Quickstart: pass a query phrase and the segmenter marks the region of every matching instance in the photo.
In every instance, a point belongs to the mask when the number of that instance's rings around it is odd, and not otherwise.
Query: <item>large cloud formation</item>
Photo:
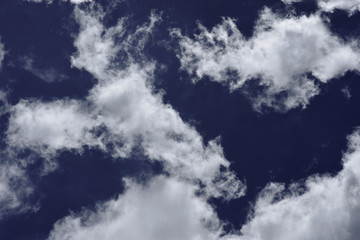
[[[349,148],[343,159],[343,169],[335,176],[326,175],[309,177],[304,183],[295,183],[285,190],[284,184],[270,183],[260,194],[247,223],[238,232],[228,233],[223,231],[223,225],[216,215],[212,206],[206,203],[206,199],[194,194],[196,190],[194,186],[169,178],[162,177],[154,179],[147,186],[140,186],[130,182],[126,193],[113,200],[99,205],[95,211],[85,211],[78,214],[73,214],[57,222],[48,239],[53,240],[94,240],[100,237],[106,240],[119,237],[133,240],[142,239],[153,240],[157,239],[224,240],[336,240],[357,240],[360,233],[358,227],[360,223],[360,165],[360,133],[358,129],[349,138]]]
[[[101,21],[104,13],[90,9],[84,10],[76,8],[75,15],[81,30],[74,43],[77,51],[71,58],[72,66],[90,72],[98,81],[84,100],[62,99],[46,102],[36,99],[23,100],[13,106],[5,105],[10,115],[7,136],[8,151],[30,149],[55,165],[58,152],[68,150],[83,152],[85,146],[100,149],[116,158],[131,158],[134,149],[139,146],[149,160],[162,162],[167,175],[155,176],[143,185],[128,178],[126,192],[113,199],[98,204],[95,209],[73,213],[57,222],[49,235],[49,240],[111,240],[117,238],[133,240],[141,239],[154,240],[171,239],[208,240],[356,240],[359,235],[360,205],[360,129],[348,137],[348,148],[343,157],[343,169],[336,175],[318,175],[309,177],[303,182],[295,183],[286,188],[284,184],[270,183],[259,195],[246,224],[237,231],[226,232],[209,198],[216,197],[231,200],[244,194],[244,186],[231,171],[218,139],[205,143],[195,128],[184,122],[171,106],[163,102],[161,93],[154,89],[156,63],[149,60],[142,53],[147,40],[160,18],[156,13],[152,14],[149,21],[130,33],[124,26],[126,19],[122,19],[113,27],[105,28]],[[310,73],[320,81],[325,83],[349,70],[359,69],[357,48],[351,43],[346,43],[329,32],[318,15],[299,17],[281,18],[266,9],[262,14],[253,37],[249,40],[244,39],[232,20],[227,19],[210,32],[200,26],[201,32],[195,41],[174,32],[181,39],[183,67],[197,78],[207,75],[214,80],[222,82],[222,76],[232,75],[227,68],[236,72],[237,79],[229,84],[233,89],[240,88],[251,78],[260,78],[262,84],[267,87],[265,94],[256,98],[255,106],[268,105],[282,110],[305,104],[318,90],[315,81],[306,74]],[[15,209],[22,205],[23,198],[14,189],[14,182],[18,184],[24,173],[18,167],[4,163],[9,171],[0,171],[0,198],[0,205]],[[290,93],[280,107],[274,97],[283,90]],[[224,58],[228,55],[234,57],[244,53],[240,58],[248,68],[244,68],[231,58]],[[223,68],[213,61],[212,56],[217,56],[227,67]],[[19,188],[32,192],[25,181]],[[0,216],[7,209],[0,209]],[[205,58],[194,58],[194,54]]]
[[[207,201],[207,195],[197,194],[200,187],[175,176],[184,172],[178,168],[168,177],[155,177],[148,184],[142,185],[128,181],[126,192],[114,199],[99,204],[94,211],[86,210],[73,214],[58,221],[49,236],[50,240],[89,240],[101,238],[108,239],[120,238],[129,239],[174,239],[261,240],[308,240],[317,239],[321,240],[338,239],[355,240],[358,235],[357,226],[360,220],[360,207],[357,199],[360,197],[360,141],[359,130],[349,137],[349,148],[343,159],[343,169],[336,176],[311,176],[303,183],[294,183],[288,188],[278,183],[270,183],[259,196],[246,224],[236,232],[224,233],[222,222],[217,216],[213,207]],[[173,154],[174,149],[181,149],[179,156],[185,156],[184,161],[190,156],[185,149],[198,153],[193,158],[191,166],[197,168],[196,158],[207,164],[215,163],[217,170],[219,164],[209,156],[221,156],[219,147],[211,151],[210,155],[206,154],[206,149],[211,148],[211,144],[207,147],[187,139],[189,135],[201,142],[196,132],[182,123],[177,116],[165,118],[175,132],[164,137],[163,131],[168,132],[169,127],[163,128],[164,123],[161,117],[149,114],[146,110],[155,106],[162,106],[155,111],[161,116],[164,109],[173,113],[173,109],[152,98],[161,99],[157,94],[148,95],[147,84],[137,74],[149,75],[136,68],[131,73],[136,75],[128,83],[125,77],[108,78],[108,64],[112,60],[95,55],[91,58],[98,62],[75,61],[81,59],[82,53],[80,49],[84,49],[84,53],[95,52],[108,56],[106,46],[115,46],[109,39],[86,37],[82,38],[81,34],[92,36],[98,36],[95,26],[90,32],[86,23],[77,39],[79,53],[74,57],[73,62],[96,75],[100,82],[90,93],[87,103],[91,103],[88,112],[92,117],[95,112],[97,116],[88,118],[95,125],[99,121],[118,135],[119,125],[125,139],[132,139],[133,131],[142,136],[142,145],[150,158],[152,156],[176,163],[170,166],[177,166],[179,159]],[[133,104],[132,93],[141,99],[141,96],[148,96],[147,101],[153,104],[134,113],[129,109]],[[149,120],[162,121],[161,127],[152,122],[150,129],[142,118]],[[92,15],[79,11],[78,18],[83,20]],[[190,175],[203,179],[204,173],[196,171]],[[166,149],[160,148],[164,144],[172,152],[160,155]],[[125,129],[121,127],[127,119],[133,119]],[[82,44],[80,39],[91,40],[91,44]],[[141,107],[144,103],[136,99],[136,106]],[[128,153],[120,146],[120,155]],[[94,110],[101,105],[101,114]],[[157,129],[160,134],[151,132],[151,128]],[[146,126],[135,125],[139,121]],[[14,134],[15,139],[23,139]],[[197,148],[190,147],[188,141]],[[55,143],[51,148],[58,149]],[[101,50],[91,51],[93,47]],[[37,140],[41,145],[47,143]],[[125,101],[127,106],[120,104]],[[171,138],[176,137],[176,142]],[[120,110],[117,106],[123,106]],[[212,173],[206,169],[206,173]],[[151,141],[147,142],[148,137]]]
[[[308,16],[294,16],[282,17],[275,14],[266,7],[261,13],[252,37],[248,39],[238,30],[234,21],[229,18],[224,18],[222,23],[216,26],[210,31],[200,24],[199,33],[192,38],[182,35],[179,29],[172,30],[172,34],[178,38],[181,49],[178,53],[182,69],[186,71],[192,76],[194,81],[207,77],[214,81],[220,82],[228,85],[231,90],[241,89],[249,95],[256,110],[262,111],[264,107],[271,107],[278,111],[285,111],[299,106],[304,107],[309,104],[309,100],[319,92],[318,82],[326,83],[333,78],[341,77],[345,72],[360,69],[360,52],[356,41],[345,41],[331,33],[319,14],[315,14]],[[264,90],[259,94],[249,93],[249,89],[243,86],[252,81]]]
[[[192,126],[183,122],[178,113],[169,105],[163,103],[161,93],[156,93],[152,86],[153,74],[156,64],[150,61],[141,61],[137,58],[135,63],[133,57],[142,47],[159,18],[158,14],[152,14],[149,22],[139,27],[131,34],[125,34],[123,26],[123,19],[115,26],[105,30],[99,19],[102,13],[95,11],[88,12],[76,9],[75,14],[80,26],[80,32],[74,43],[78,50],[71,60],[74,67],[86,70],[95,76],[99,81],[93,88],[85,100],[60,99],[52,102],[42,102],[38,100],[22,100],[16,105],[11,107],[7,141],[9,146],[18,149],[31,149],[39,154],[51,163],[56,164],[53,160],[58,152],[64,150],[82,150],[83,145],[101,149],[116,158],[130,158],[134,147],[140,146],[147,158],[153,161],[159,161],[163,164],[166,171],[172,175],[195,184],[200,183],[205,187],[201,189],[205,195],[229,199],[241,196],[244,192],[244,187],[229,168],[229,162],[225,159],[218,138],[206,144],[200,135]],[[114,59],[121,54],[125,60],[118,64]]]

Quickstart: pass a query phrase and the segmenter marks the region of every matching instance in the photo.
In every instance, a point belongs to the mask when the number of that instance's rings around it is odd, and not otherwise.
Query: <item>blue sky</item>
[[[134,0],[3,0],[0,4],[0,211],[0,240],[93,240],[97,239],[154,240],[355,240],[360,237],[360,170],[359,93],[360,45],[359,40],[360,0],[338,0],[196,1]]]

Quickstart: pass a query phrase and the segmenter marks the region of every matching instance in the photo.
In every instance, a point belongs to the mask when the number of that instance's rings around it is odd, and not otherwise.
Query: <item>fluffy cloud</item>
[[[360,223],[360,165],[360,131],[357,131],[349,137],[349,148],[343,159],[343,169],[335,176],[326,175],[309,177],[304,183],[295,183],[285,190],[284,184],[271,183],[262,191],[255,205],[247,223],[237,232],[227,233],[223,231],[223,223],[218,218],[212,206],[208,204],[204,198],[195,194],[197,188],[192,185],[170,178],[159,177],[154,179],[148,185],[140,186],[130,182],[127,191],[116,199],[98,205],[96,211],[85,211],[77,214],[73,214],[57,222],[48,239],[53,240],[68,240],[97,239],[101,236],[104,240],[117,238],[136,240],[145,238],[150,240],[155,239],[176,239],[259,240],[339,240],[357,240],[360,233],[358,227]]]
[[[73,100],[65,99],[49,102],[42,102],[38,100],[24,100],[12,107],[7,135],[8,144],[12,147],[22,149],[30,148],[47,158],[52,158],[58,152],[64,150],[81,150],[85,145],[102,149],[116,157],[129,158],[135,146],[140,146],[143,150],[145,155],[152,161],[159,161],[163,163],[166,171],[172,175],[184,180],[196,183],[200,182],[205,186],[202,190],[205,195],[229,199],[241,196],[244,192],[244,186],[229,169],[229,162],[225,159],[218,138],[205,144],[199,133],[190,125],[182,121],[178,113],[169,105],[163,103],[161,94],[155,92],[152,86],[154,79],[153,73],[156,66],[153,62],[139,60],[141,53],[137,52],[142,49],[155,23],[159,18],[157,14],[152,14],[148,23],[140,26],[130,34],[125,32],[123,26],[124,20],[120,20],[116,26],[105,30],[100,21],[101,13],[94,11],[89,12],[76,9],[75,14],[80,26],[80,32],[74,43],[78,50],[71,59],[73,66],[87,71],[94,75],[99,81],[93,88],[85,100]],[[123,56],[120,66],[118,55]],[[134,55],[139,57],[135,59]]]
[[[284,239],[301,240],[327,240],[332,239],[353,240],[357,239],[360,233],[358,227],[360,223],[360,205],[359,201],[360,195],[360,139],[359,130],[349,137],[349,151],[344,155],[343,162],[343,170],[339,172],[336,176],[316,176],[308,178],[304,184],[294,184],[285,192],[283,184],[270,184],[264,190],[260,196],[254,208],[254,212],[251,219],[242,229],[243,237],[239,239],[252,240],[280,240]]]
[[[73,214],[61,220],[56,223],[53,230],[50,235],[49,240],[95,240],[100,238],[106,240],[119,239],[140,240],[144,239],[151,240],[213,240],[217,239],[221,229],[218,219],[211,206],[206,201],[195,194],[196,189],[191,185],[169,178],[160,177],[152,180],[147,186],[142,186],[132,183],[128,183],[128,190],[116,199],[105,203],[98,206],[95,212],[86,211],[79,214]]]
[[[327,12],[333,12],[335,9],[344,10],[348,12],[351,15],[360,10],[360,1],[358,0],[317,0],[318,5],[321,10]],[[281,0],[286,4],[291,4],[295,2],[300,2],[304,0]]]
[[[91,142],[93,139],[88,131],[95,126],[95,120],[86,115],[86,108],[83,109],[79,102],[69,100],[50,102],[52,103],[43,103],[37,100],[27,101],[23,100],[16,105],[11,107],[9,125],[7,132],[9,145],[23,148],[28,147],[33,149],[37,148],[46,155],[50,154],[54,150],[78,148],[86,144],[92,145],[96,144]]]
[[[325,83],[334,78],[342,76],[345,72],[359,69],[360,59],[359,50],[355,41],[346,42],[331,33],[319,15],[281,17],[273,13],[268,9],[264,9],[255,27],[253,36],[247,40],[240,32],[232,19],[225,18],[222,23],[216,26],[210,31],[203,26],[199,24],[199,34],[195,35],[194,39],[181,34],[179,30],[173,30],[172,34],[179,39],[181,49],[178,53],[182,68],[193,76],[194,82],[206,76],[215,81],[227,84],[231,90],[240,88],[252,98],[255,110],[261,111],[263,107],[271,107],[279,111],[285,111],[300,106],[305,107],[311,98],[319,92],[317,81]],[[261,93],[255,95],[244,86],[251,81],[258,84]]]
[[[360,10],[360,1],[358,0],[318,0],[318,4],[320,8],[324,11],[328,12],[332,12],[336,9],[344,10],[346,11],[350,13],[348,14],[353,14],[358,11]]]
[[[140,185],[128,180],[126,192],[115,199],[99,204],[96,209],[73,214],[57,222],[49,236],[50,240],[132,239],[136,239],[253,240],[288,240],[336,239],[355,240],[359,234],[360,208],[358,201],[360,193],[360,136],[358,131],[349,137],[349,149],[343,158],[343,170],[334,176],[314,176],[307,179],[304,184],[298,183],[285,190],[282,184],[270,183],[260,195],[246,224],[236,233],[223,233],[223,223],[218,218],[213,207],[206,201],[213,196],[227,199],[242,196],[244,188],[229,169],[229,163],[224,157],[218,139],[205,144],[197,131],[181,119],[179,115],[170,105],[163,103],[162,95],[153,89],[155,63],[133,57],[142,55],[136,51],[143,47],[154,25],[159,17],[153,14],[149,22],[139,27],[129,35],[123,27],[123,20],[110,29],[104,28],[97,12],[88,12],[76,9],[76,17],[80,25],[80,32],[75,42],[77,52],[71,59],[74,67],[88,71],[99,80],[84,100],[64,99],[48,102],[33,99],[21,101],[11,108],[8,135],[8,146],[20,149],[29,148],[45,156],[53,156],[59,151],[72,149],[81,150],[84,145],[100,148],[116,157],[129,158],[135,146],[140,146],[149,160],[162,162],[169,176],[154,177],[148,184]],[[216,44],[226,43],[224,52],[236,49],[243,51],[236,43],[241,40],[250,53],[248,61],[259,59],[259,66],[252,66],[255,70],[239,68],[239,78],[230,86],[239,89],[248,78],[260,76],[269,89],[281,86],[287,91],[297,92],[292,88],[304,88],[304,73],[311,72],[316,78],[325,83],[331,78],[342,74],[352,66],[356,69],[358,63],[347,63],[349,51],[354,49],[350,44],[346,45],[329,33],[317,16],[281,19],[268,12],[263,14],[258,24],[253,40],[243,40],[231,19],[209,32],[205,28],[198,39],[205,39],[210,52]],[[188,71],[196,76],[208,75],[213,79],[221,82],[222,71],[205,73],[219,66],[205,67],[198,73],[198,67]],[[13,201],[14,206],[18,206],[12,191],[7,191],[9,184],[3,180],[0,187]],[[281,40],[298,49],[295,54],[288,46],[282,53],[275,40]],[[182,38],[198,48],[197,53],[204,54],[204,46],[187,38]],[[265,64],[275,59],[282,59],[284,65],[270,65],[275,69],[266,68]],[[310,26],[323,26],[314,33]],[[268,43],[263,41],[262,45],[254,39],[269,39]],[[311,87],[316,87],[314,82],[307,79]],[[327,40],[319,37],[326,32]],[[301,54],[302,47],[309,56]],[[317,44],[324,44],[320,51]],[[258,53],[255,46],[262,46]],[[237,70],[235,63],[228,63]],[[119,66],[119,54],[123,61]],[[336,56],[341,59],[333,59],[332,53]],[[352,56],[357,61],[356,52]],[[329,60],[330,66],[323,63]],[[272,51],[268,45],[274,45]],[[201,187],[200,180],[206,187]],[[286,76],[295,77],[289,80]],[[4,175],[3,179],[11,179]],[[246,46],[252,42],[252,47]],[[284,41],[291,38],[290,42]]]

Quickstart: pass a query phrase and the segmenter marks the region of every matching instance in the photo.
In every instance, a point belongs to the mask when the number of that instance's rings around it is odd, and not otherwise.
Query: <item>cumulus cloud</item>
[[[150,61],[142,61],[138,52],[144,45],[159,16],[153,13],[148,23],[140,26],[130,34],[125,32],[123,25],[125,20],[120,20],[117,25],[108,29],[104,28],[100,21],[102,14],[96,11],[87,11],[76,9],[75,14],[80,26],[80,32],[74,43],[78,50],[71,59],[73,66],[87,71],[94,75],[99,81],[93,88],[85,100],[78,100],[62,99],[50,102],[43,102],[34,99],[21,101],[11,108],[7,138],[9,146],[21,149],[32,149],[47,158],[52,158],[57,152],[65,150],[81,150],[85,145],[102,149],[116,157],[126,158],[130,157],[135,146],[140,146],[149,160],[162,162],[166,171],[172,175],[184,180],[196,183],[200,182],[205,186],[202,190],[205,195],[229,199],[238,197],[244,194],[244,186],[229,169],[229,163],[225,158],[218,138],[205,144],[199,133],[191,126],[183,121],[175,110],[169,105],[163,103],[161,93],[156,93],[152,86],[156,64]],[[123,61],[118,60],[120,54]],[[134,55],[140,57],[135,59]]]
[[[84,211],[80,213],[71,215],[57,222],[50,235],[49,240],[67,240],[98,239],[100,236],[106,240],[115,238],[136,240],[143,239],[171,239],[264,240],[339,240],[357,240],[360,233],[358,227],[360,223],[360,164],[360,130],[349,136],[349,148],[343,158],[343,168],[336,176],[326,175],[318,175],[307,178],[305,183],[294,183],[287,190],[283,184],[271,183],[261,192],[247,223],[238,231],[227,233],[223,231],[223,224],[216,214],[213,207],[207,203],[205,198],[195,194],[197,188],[193,185],[170,178],[159,177],[154,179],[145,187],[129,182],[127,191],[116,199],[98,205],[96,211]]]
[[[150,240],[216,240],[221,230],[221,226],[213,209],[205,200],[195,194],[196,190],[194,186],[176,180],[171,178],[159,177],[154,179],[146,186],[140,186],[132,182],[128,182],[127,191],[116,199],[99,205],[95,212],[86,211],[79,214],[73,214],[57,222],[54,227],[48,240],[95,240],[100,238],[106,240],[118,239],[139,240],[145,239]]]
[[[79,102],[70,100],[57,101],[49,103],[43,103],[37,100],[28,101],[22,100],[16,105],[11,107],[9,125],[7,132],[9,145],[23,148],[27,147],[32,148],[40,148],[37,150],[44,152],[49,151],[49,155],[53,150],[78,148],[86,144],[93,145],[91,143],[92,139],[88,132],[95,124],[95,120],[87,116],[86,110],[82,109]]]
[[[285,188],[282,184],[271,183],[264,189],[257,202],[250,220],[242,229],[243,236],[239,239],[260,240],[278,240],[282,239],[303,240],[327,240],[332,239],[353,240],[358,239],[360,232],[358,227],[360,223],[360,205],[359,201],[360,195],[360,133],[359,130],[349,137],[349,149],[343,159],[343,169],[335,176],[326,175],[324,176],[314,176],[307,179],[304,184],[294,184],[284,192]]]
[[[229,162],[224,158],[219,139],[206,143],[194,128],[182,120],[176,111],[162,100],[162,95],[153,88],[155,63],[133,57],[144,45],[159,16],[152,15],[148,23],[139,26],[130,36],[124,28],[124,19],[112,28],[104,28],[100,21],[101,13],[76,9],[76,18],[80,25],[80,32],[75,41],[76,51],[71,60],[73,66],[88,71],[99,80],[84,100],[63,99],[47,102],[34,99],[23,100],[11,107],[7,138],[9,146],[20,149],[31,149],[45,156],[53,156],[59,151],[74,149],[80,151],[85,145],[102,149],[116,157],[129,158],[135,146],[140,146],[149,160],[162,162],[169,176],[157,176],[142,186],[128,179],[126,192],[114,199],[98,204],[95,210],[86,210],[73,214],[58,221],[49,236],[50,240],[132,239],[136,239],[253,240],[325,240],[334,239],[355,240],[359,234],[360,210],[360,130],[349,137],[349,149],[343,157],[343,170],[334,176],[327,175],[310,177],[303,183],[294,183],[288,188],[278,183],[270,183],[259,196],[246,224],[238,232],[224,233],[222,222],[215,213],[215,208],[207,202],[210,197],[221,197],[228,200],[242,195],[244,188],[229,169]],[[317,16],[282,19],[269,12],[263,14],[253,39],[270,39],[262,44],[254,40],[244,40],[232,21],[228,19],[210,32],[203,28],[197,39],[205,38],[211,52],[207,60],[214,55],[212,48],[218,44],[228,43],[218,52],[220,61],[226,61],[222,55],[236,49],[242,51],[237,42],[242,40],[250,60],[259,59],[259,66],[253,66],[254,70],[248,70],[233,63],[231,58],[227,58],[239,76],[235,82],[229,84],[233,89],[240,88],[249,79],[261,76],[268,89],[280,87],[295,94],[292,84],[301,84],[294,88],[303,88],[306,81],[310,82],[309,86],[315,88],[315,83],[303,75],[309,71],[320,81],[325,83],[333,77],[339,76],[349,69],[357,69],[357,63],[347,63],[349,51],[354,49],[350,43],[346,45],[339,39],[329,33]],[[207,76],[221,83],[222,70],[211,72],[218,65],[204,65],[188,71],[196,77]],[[17,199],[8,189],[7,176],[0,172],[0,189],[13,199],[13,206],[18,206]],[[198,47],[194,54],[204,54],[205,48],[189,38],[183,37],[184,42]],[[282,52],[275,40],[281,40],[298,49],[296,53],[287,48]],[[282,59],[284,66],[274,61],[272,70],[264,65],[274,59]],[[327,39],[320,38],[311,27],[323,26],[316,30],[327,34]],[[307,54],[314,53],[309,56],[301,54],[299,43]],[[297,26],[300,22],[308,24],[308,28]],[[267,45],[276,45],[273,51]],[[332,53],[341,58],[333,59]],[[318,49],[318,44],[323,44],[323,48]],[[256,51],[258,44],[262,50]],[[351,55],[356,60],[356,52]],[[270,89],[267,96],[272,97]],[[252,41],[252,48],[247,46]],[[309,60],[312,64],[306,65]]]
[[[319,7],[321,11],[328,12],[333,12],[337,9],[346,11],[351,15],[359,11],[360,9],[360,1],[358,0],[317,0],[318,6]],[[297,2],[301,2],[304,0],[281,0],[286,4],[291,4]]]
[[[172,30],[172,35],[178,38],[181,49],[178,53],[182,69],[192,75],[194,81],[207,77],[214,81],[220,82],[229,86],[231,90],[239,89],[251,96],[255,110],[261,111],[263,107],[271,107],[279,111],[285,111],[299,106],[304,107],[309,104],[309,100],[320,92],[317,82],[326,83],[333,78],[341,77],[345,72],[359,69],[359,50],[355,41],[346,42],[333,34],[329,30],[318,13],[308,16],[294,16],[282,17],[275,14],[266,7],[262,12],[255,27],[253,37],[246,39],[236,27],[234,20],[225,17],[222,23],[209,30],[200,24],[199,33],[192,38],[182,35],[178,29]],[[257,84],[256,90],[261,92],[253,94],[246,85],[252,82]]]
[[[336,9],[343,10],[347,11],[350,15],[360,10],[360,1],[358,0],[318,0],[318,4],[320,8],[324,11],[328,12],[332,12]]]

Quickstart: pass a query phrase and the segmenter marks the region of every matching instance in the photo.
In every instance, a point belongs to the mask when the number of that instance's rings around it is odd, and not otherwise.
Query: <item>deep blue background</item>
[[[187,75],[179,70],[179,63],[171,49],[176,47],[169,37],[168,32],[169,27],[179,27],[185,33],[190,35],[195,31],[197,19],[209,28],[219,23],[224,15],[236,18],[238,27],[245,36],[251,36],[254,23],[260,11],[265,5],[280,13],[284,13],[290,9],[279,1],[229,0],[225,1],[215,0],[134,0],[118,5],[105,20],[109,26],[122,16],[130,16],[133,27],[146,21],[152,8],[162,12],[163,20],[146,50],[149,56],[168,66],[168,71],[159,73],[156,79],[156,87],[166,90],[165,102],[170,103],[180,114],[185,121],[194,122],[196,128],[207,141],[221,135],[225,154],[232,163],[232,167],[240,178],[246,181],[248,188],[247,196],[225,204],[214,199],[220,217],[230,221],[237,228],[244,222],[250,206],[259,191],[270,181],[280,181],[288,184],[316,173],[336,173],[341,167],[342,152],[346,147],[346,138],[360,122],[360,115],[358,108],[360,101],[360,88],[359,75],[350,73],[321,87],[323,92],[312,100],[310,106],[306,110],[295,109],[285,114],[277,113],[259,114],[253,111],[248,100],[239,92],[229,93],[227,88],[206,79],[194,85],[190,81]],[[89,73],[71,68],[69,58],[76,50],[72,44],[78,31],[78,27],[72,16],[73,6],[69,3],[56,3],[52,5],[28,3],[20,0],[0,0],[0,35],[8,52],[0,76],[0,88],[10,91],[9,99],[11,104],[15,104],[22,98],[38,98],[48,100],[65,97],[80,98],[86,95],[96,81]],[[146,176],[161,171],[161,166],[153,165],[144,161],[141,152],[130,161],[119,159],[116,163],[109,157],[96,150],[87,150],[83,156],[70,152],[63,153],[60,157],[60,166],[58,170],[42,178],[37,177],[41,166],[35,164],[29,168],[31,178],[37,186],[35,195],[40,201],[41,209],[37,212],[8,217],[0,221],[0,240],[20,240],[45,239],[56,221],[74,211],[79,211],[83,207],[93,207],[96,202],[103,201],[115,196],[123,191],[122,176]],[[333,32],[343,37],[357,37],[360,32],[360,17],[358,13],[350,17],[345,12],[337,11],[333,14],[328,14],[331,20],[329,26]],[[32,56],[36,67],[42,69],[53,68],[65,77],[60,81],[46,82],[24,69],[22,60],[24,56]],[[316,4],[311,1],[294,5],[298,14],[307,14],[316,11]],[[7,116],[1,118],[1,137],[7,125]],[[341,90],[345,87],[349,88],[352,96],[348,101]],[[105,7],[109,1],[100,1]],[[166,43],[167,48],[158,42]]]

